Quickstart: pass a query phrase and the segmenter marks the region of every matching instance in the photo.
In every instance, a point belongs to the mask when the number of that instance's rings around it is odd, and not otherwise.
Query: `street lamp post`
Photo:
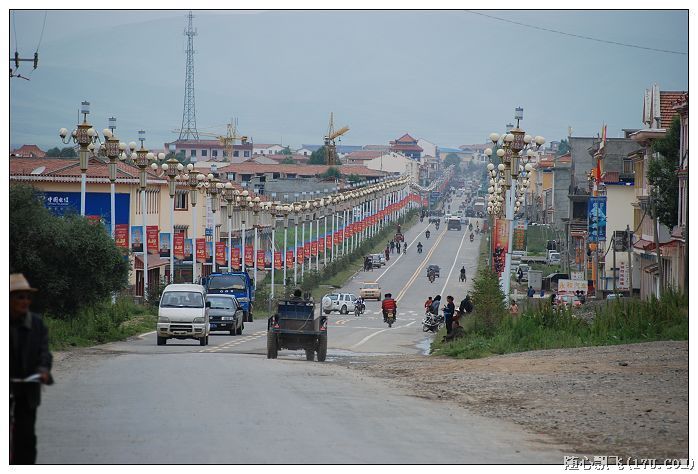
[[[262,208],[260,204],[260,200],[259,196],[255,196],[255,197],[251,202],[251,208],[253,212],[253,216],[254,222],[253,227],[254,231],[253,250],[253,278],[255,282],[255,288],[256,290],[257,275],[258,265],[257,261],[258,245],[258,237],[259,217],[259,213]]]
[[[170,213],[171,234],[170,257],[170,283],[174,283],[174,213],[176,190],[176,185],[180,178],[180,175],[184,169],[184,165],[173,157],[161,165],[162,170],[166,173],[168,180],[168,189],[171,200]]]
[[[90,112],[90,103],[84,100],[81,104],[80,113],[83,114],[83,123],[77,125],[77,129],[68,137],[68,130],[64,128],[59,129],[59,134],[64,144],[75,143],[79,144],[79,160],[81,172],[81,216],[85,216],[86,188],[86,175],[88,167],[89,153],[95,149],[95,144],[98,134],[86,120],[87,116]]]
[[[111,235],[114,239],[115,231],[115,222],[116,218],[115,213],[115,183],[117,175],[117,161],[121,154],[121,145],[125,150],[125,145],[119,143],[119,140],[113,135],[113,129],[115,126],[116,118],[109,118],[110,128],[104,129],[103,134],[105,138],[104,151],[109,160],[108,166],[110,185],[110,207]]]
[[[232,259],[232,221],[237,194],[237,190],[235,190],[231,182],[226,182],[224,186],[224,198],[226,202],[226,208],[228,224],[228,271],[233,272]]]
[[[248,190],[243,190],[240,196],[241,218],[241,250],[242,268],[242,272],[246,272],[246,260],[245,256],[246,238],[245,234],[246,228],[246,220],[248,205],[251,201]],[[255,291],[256,289],[256,280],[255,282]]]
[[[297,285],[297,279],[298,249],[298,222],[301,209],[300,205],[297,201],[293,203],[294,219],[294,286]]]
[[[184,175],[184,179],[186,180],[190,190],[190,199],[192,206],[192,254],[192,282],[196,285],[197,277],[197,269],[196,254],[197,222],[197,216],[196,207],[198,195],[198,187],[200,179],[203,179],[203,175],[197,174],[194,168],[194,164],[187,164],[187,174]]]
[[[216,218],[217,212],[220,208],[220,199],[224,186],[218,178],[213,177],[210,181],[210,185],[207,190],[211,200],[211,207],[213,215],[212,224],[212,272],[216,273],[216,246],[217,242],[216,235]],[[212,177],[212,174],[208,175]]]
[[[287,204],[283,204],[281,207],[280,212],[283,217],[284,233],[284,242],[282,258],[283,266],[283,285],[285,286],[287,283],[287,241],[288,221],[289,213],[291,208]]]

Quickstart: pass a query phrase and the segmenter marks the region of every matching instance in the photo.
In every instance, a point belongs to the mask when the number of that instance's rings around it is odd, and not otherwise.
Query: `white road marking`
[[[445,283],[441,291],[441,294],[444,294],[445,290],[454,268],[455,268],[456,263],[466,236],[465,231],[462,239],[452,266],[447,277],[445,281]]]
[[[353,349],[358,347],[377,335],[388,330],[389,328],[388,329],[384,329],[371,334],[367,336],[366,337],[356,344],[350,347],[350,349]]]
[[[157,331],[152,331],[150,332],[144,333],[137,336],[137,337],[141,339],[152,334],[155,334],[156,332]]]
[[[393,262],[393,264],[390,264],[383,272],[380,276],[376,278],[376,282],[382,278],[388,271],[392,269],[395,264],[400,258],[404,256],[405,255],[401,253]],[[423,231],[429,228],[429,224],[427,224],[427,226],[422,229],[412,241],[412,242],[408,244],[408,248],[414,244],[420,237]]]

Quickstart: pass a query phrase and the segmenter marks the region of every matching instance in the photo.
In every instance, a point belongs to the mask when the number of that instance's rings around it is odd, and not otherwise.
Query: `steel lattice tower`
[[[187,50],[184,106],[181,129],[180,130],[179,140],[199,139],[198,132],[196,126],[194,86],[194,56],[193,39],[197,34],[193,27],[193,15],[191,10],[188,15],[188,28],[183,32],[187,37]]]

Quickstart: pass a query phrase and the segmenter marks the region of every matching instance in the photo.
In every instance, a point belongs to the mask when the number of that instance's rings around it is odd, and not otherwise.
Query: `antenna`
[[[194,56],[193,39],[198,33],[193,27],[193,15],[191,10],[188,15],[188,28],[183,32],[187,37],[187,52],[185,82],[185,88],[184,107],[182,120],[182,124],[178,140],[199,140],[198,132],[196,126],[195,106],[194,85]]]

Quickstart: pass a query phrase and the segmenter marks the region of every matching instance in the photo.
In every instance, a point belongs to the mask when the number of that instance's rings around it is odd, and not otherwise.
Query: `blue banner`
[[[43,192],[45,200],[45,205],[54,215],[63,215],[71,213],[80,214],[80,192],[61,192],[47,191]],[[103,223],[108,231],[111,231],[111,208],[110,193],[102,193],[86,192],[85,215],[88,217],[98,218],[99,221]],[[129,224],[129,217],[130,195],[127,193],[115,193],[115,204],[116,224]]]
[[[171,246],[171,233],[160,233],[159,242],[160,247],[159,252],[160,257],[166,258],[170,258]]]
[[[193,240],[191,239],[185,239],[184,242],[184,263],[193,263]]]
[[[132,252],[137,253],[142,253],[143,251],[144,245],[143,226],[131,226],[131,248]]]
[[[588,241],[593,242],[606,241],[606,196],[602,197],[590,197],[588,201]]]

